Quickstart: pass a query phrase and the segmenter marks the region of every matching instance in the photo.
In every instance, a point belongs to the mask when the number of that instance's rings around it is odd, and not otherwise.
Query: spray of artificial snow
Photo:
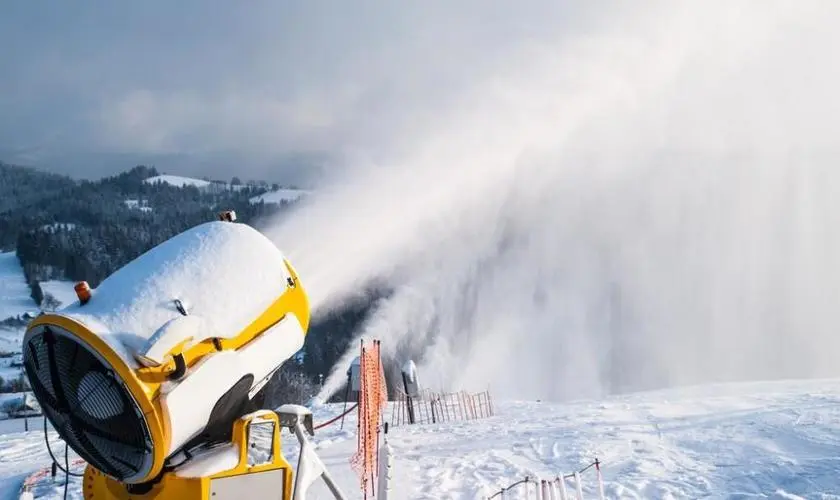
[[[830,53],[837,36],[826,11],[838,9],[832,2],[820,7],[780,1],[755,3],[649,3],[645,12],[617,5],[591,16],[571,35],[536,34],[514,40],[441,107],[412,127],[401,127],[377,149],[365,143],[366,162],[358,155],[302,206],[268,231],[300,270],[318,316],[342,305],[374,280],[386,282],[395,292],[378,306],[359,335],[382,340],[383,353],[401,363],[410,356],[418,362],[420,382],[441,389],[492,389],[497,395],[561,399],[645,388],[744,378],[773,378],[840,374],[837,367],[840,267],[834,261],[840,246],[840,172],[833,141],[840,122],[836,92],[840,62]],[[322,399],[339,389],[358,344],[354,344],[325,382]]]

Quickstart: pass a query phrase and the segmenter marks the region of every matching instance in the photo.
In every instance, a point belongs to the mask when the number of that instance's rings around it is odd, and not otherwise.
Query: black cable
[[[68,488],[70,478],[69,474],[66,474],[65,479],[64,492],[63,499],[67,500]],[[64,457],[65,461],[65,469],[69,471],[69,466],[68,449],[69,447],[65,441],[65,453]]]
[[[591,468],[601,463],[597,461],[590,464],[584,468],[578,471],[578,474],[581,474],[585,472]],[[574,478],[575,474],[571,473],[564,476],[562,477],[565,479],[570,479]]]
[[[43,421],[44,436],[47,449],[50,456],[54,464],[63,472],[67,475],[75,477],[82,477],[85,475],[83,474],[74,473],[69,471],[69,465],[65,468],[59,463],[52,452],[48,438],[47,425],[47,419],[45,415]]]

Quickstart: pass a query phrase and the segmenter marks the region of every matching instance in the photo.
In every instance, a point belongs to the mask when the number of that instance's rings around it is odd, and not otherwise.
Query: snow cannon
[[[310,319],[309,302],[295,270],[276,246],[254,228],[237,222],[232,215],[194,227],[156,246],[107,277],[93,290],[85,284],[76,287],[79,300],[56,312],[41,314],[29,323],[23,341],[23,363],[35,396],[58,435],[88,464],[84,481],[84,498],[151,499],[224,499],[243,492],[272,492],[259,498],[291,498],[291,468],[280,452],[281,414],[263,409],[263,388],[280,365],[302,348]],[[254,438],[260,434],[269,446],[262,460],[253,458]],[[261,433],[249,432],[256,428],[273,430]]]

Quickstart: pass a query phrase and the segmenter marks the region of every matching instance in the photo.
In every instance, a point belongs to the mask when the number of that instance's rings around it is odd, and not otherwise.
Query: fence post
[[[377,500],[387,500],[392,485],[391,484],[393,465],[393,458],[392,449],[387,439],[387,428],[385,429],[386,436],[383,448],[382,459],[379,464],[379,477]]]
[[[595,461],[595,465],[597,473],[598,486],[599,498],[601,500],[605,500],[604,488],[602,474],[600,467],[600,460],[596,457]]]
[[[524,486],[525,484],[525,497],[526,499],[530,498],[530,478],[526,476]]]
[[[555,482],[556,481],[550,480],[552,481],[548,481],[549,493],[549,500],[558,500],[557,488]]]
[[[568,500],[568,494],[567,492],[565,478],[562,476],[558,476],[557,480],[559,484],[560,494],[560,500]]]
[[[574,478],[576,486],[576,488],[577,500],[583,500],[582,486],[581,481],[581,477],[579,472],[575,472],[574,474]]]
[[[402,395],[398,391],[396,398],[394,406],[391,407],[391,426],[393,427],[398,425],[402,425],[401,418],[401,414],[403,405],[402,400]]]
[[[441,418],[442,422],[448,422],[452,420],[450,413],[449,396],[444,394],[441,399],[442,403],[441,404],[442,409],[443,417]]]
[[[541,483],[539,479],[535,479],[534,483],[535,485],[535,490],[536,494],[535,496],[536,500],[543,500],[543,498],[541,488]]]

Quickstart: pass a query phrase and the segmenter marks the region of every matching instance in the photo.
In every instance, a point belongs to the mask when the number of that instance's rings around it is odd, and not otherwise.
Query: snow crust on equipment
[[[158,329],[169,321],[180,316],[174,300],[179,299],[189,314],[200,318],[203,337],[213,336],[230,337],[239,333],[269,307],[286,289],[289,276],[282,252],[267,238],[257,230],[245,224],[215,221],[194,227],[154,247],[108,277],[93,291],[91,300],[85,305],[74,303],[57,312],[83,324],[109,344],[132,368],[138,365],[131,354],[141,351]]]
[[[139,352],[146,360],[150,360],[157,364],[163,363],[166,354],[180,342],[187,340],[189,345],[200,342],[208,337],[202,318],[194,315],[180,316],[169,321],[156,331],[147,341],[145,345]]]
[[[176,471],[177,476],[185,478],[193,478],[204,477],[232,469],[238,465],[239,461],[239,447],[232,443],[230,443],[209,451],[200,453],[192,459],[185,465]]]

